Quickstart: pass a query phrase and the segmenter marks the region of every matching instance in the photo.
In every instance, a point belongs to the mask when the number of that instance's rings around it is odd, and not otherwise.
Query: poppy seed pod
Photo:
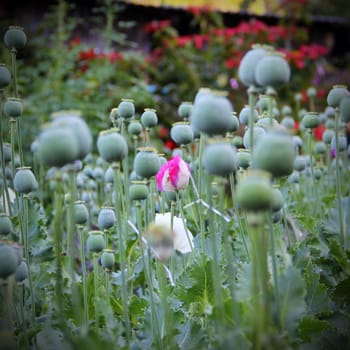
[[[13,230],[12,223],[10,218],[7,214],[3,213],[0,213],[0,235],[8,235],[12,233],[12,228]]]
[[[327,96],[327,104],[332,107],[337,108],[335,107],[339,107],[341,100],[345,97],[350,96],[350,92],[349,91],[345,85],[334,85],[332,89],[329,92]]]
[[[194,128],[198,130],[207,134],[212,135],[222,134],[229,130],[232,123],[232,116],[233,108],[231,103],[226,97],[221,94],[216,94],[212,93],[205,96],[195,103],[192,112],[191,118]]]
[[[264,136],[266,133],[264,128],[260,126],[253,126],[254,130],[254,144],[253,142],[254,148]],[[250,128],[248,128],[245,133],[243,137],[243,144],[246,149],[250,149],[251,148],[250,133]]]
[[[146,128],[150,128],[155,127],[158,123],[158,117],[155,110],[150,108],[146,108],[142,114],[141,117],[141,121],[142,125]]]
[[[314,171],[314,176],[316,180],[320,180],[322,178],[323,174],[323,173],[322,169],[318,168],[317,167]]]
[[[272,200],[272,188],[270,178],[270,174],[264,171],[250,170],[247,175],[238,182],[236,196],[239,207],[246,210],[253,211],[267,210],[271,208]]]
[[[347,96],[342,98],[339,106],[340,118],[343,122],[347,123],[350,122],[350,96]]]
[[[129,196],[131,200],[143,200],[147,198],[148,196],[148,188],[145,182],[141,181],[133,181],[130,187],[129,188]]]
[[[305,128],[310,129],[316,128],[319,124],[319,120],[317,112],[309,112],[305,114],[302,120],[302,123]]]
[[[289,116],[285,116],[285,118],[284,116],[281,122],[281,126],[282,124],[286,129],[291,130],[293,130],[295,126],[295,122],[293,118]]]
[[[317,91],[315,87],[309,87],[307,90],[307,96],[310,97],[316,97],[317,93]]]
[[[194,105],[190,102],[183,102],[179,105],[178,110],[178,115],[185,120],[188,120],[190,117],[193,106]]]
[[[347,140],[345,136],[343,135],[339,135],[338,140],[338,147],[340,152],[345,151],[347,148]],[[336,149],[336,144],[335,135],[334,135],[331,141],[330,148],[334,150]]]
[[[272,101],[271,102],[271,97],[265,94],[266,95],[260,95],[256,105],[260,113],[267,112],[269,108],[270,102],[274,104],[274,100]]]
[[[323,134],[322,137],[323,142],[328,145],[330,145],[335,132],[333,131],[335,130],[327,129],[326,129]]]
[[[252,167],[264,170],[271,173],[275,177],[285,176],[291,174],[294,168],[295,154],[293,139],[289,135],[276,132],[271,132],[266,134],[256,146],[252,159]]]
[[[18,259],[15,252],[14,248],[9,245],[5,244],[1,244],[3,245],[0,245],[0,278],[4,279],[15,273],[16,270],[18,265]]]
[[[247,106],[243,107],[239,114],[239,120],[240,124],[245,125],[245,126],[249,125],[249,122],[251,110],[250,106],[246,105]],[[255,123],[258,119],[258,112],[254,107],[253,112],[253,123]]]
[[[292,115],[292,109],[289,105],[285,105],[282,107],[282,111],[281,112],[283,116],[288,116]]]
[[[105,249],[105,240],[102,232],[100,231],[90,231],[87,239],[86,244],[88,251],[91,252],[97,253],[103,251],[101,250]]]
[[[240,125],[239,120],[235,112],[232,113],[232,118],[231,125],[228,130],[230,132],[234,132],[238,130]]]
[[[77,141],[72,131],[65,127],[56,127],[47,129],[42,132],[39,137],[38,150],[38,156],[42,163],[49,166],[56,166],[60,167],[67,164],[72,162],[77,159],[79,150]]]
[[[22,115],[23,111],[23,106],[21,100],[17,98],[8,98],[5,103],[4,106],[4,110],[5,114],[9,117],[16,118]]]
[[[11,145],[8,143],[3,143],[3,149],[4,159],[5,163],[7,163],[11,161]]]
[[[273,186],[272,191],[272,198],[271,209],[273,212],[277,212],[278,211],[283,207],[284,201],[283,195],[278,187]]]
[[[295,170],[300,172],[304,170],[306,168],[307,164],[306,158],[303,156],[297,156],[295,159],[294,164],[294,168]]]
[[[25,261],[21,261],[21,262],[17,267],[15,273],[15,280],[18,282],[22,282],[26,279],[28,278],[28,274],[29,274],[27,263]]]
[[[84,119],[80,115],[79,111],[60,111],[52,114],[52,120],[51,124],[53,128],[60,127],[66,127],[71,130],[75,138],[78,145],[78,154],[76,159],[82,159],[91,151],[93,143],[92,135],[90,129]]]
[[[98,218],[98,226],[102,229],[108,229],[112,227],[115,223],[116,221],[116,217],[114,209],[111,207],[102,207],[99,213]]]
[[[75,224],[82,225],[86,223],[88,221],[89,217],[89,213],[84,201],[75,201],[74,209],[75,223]]]
[[[37,189],[38,188],[38,184],[34,175],[30,167],[19,167],[17,171],[14,178],[14,188],[16,192],[20,193],[27,194]]]
[[[217,143],[213,143],[206,146],[203,152],[203,166],[208,173],[221,176],[226,176],[235,171],[237,167],[237,157],[235,148],[231,145],[222,141]]]
[[[192,142],[193,140],[193,131],[191,127],[188,123],[184,122],[174,123],[173,125],[170,132],[171,139],[177,144],[180,145],[186,145]]]
[[[239,65],[238,70],[238,74],[239,78],[245,86],[258,85],[255,76],[255,70],[257,63],[266,55],[266,50],[260,45],[253,45],[252,49],[245,53]]]
[[[327,119],[325,125],[326,129],[335,129],[335,120],[333,119]]]
[[[141,134],[143,129],[142,124],[138,121],[134,120],[133,122],[132,120],[128,126],[128,133],[132,135],[137,136]]]
[[[242,147],[243,143],[243,138],[241,136],[237,135],[233,137],[232,141],[232,145],[236,147],[237,148]]]
[[[327,148],[325,143],[323,142],[317,142],[315,145],[315,153],[318,154],[322,154],[326,153]]]
[[[269,86],[276,87],[280,85],[285,84],[289,82],[291,73],[290,67],[284,56],[276,52],[271,52],[260,59],[256,66],[255,71],[255,78],[258,84],[262,86]]]
[[[243,149],[238,149],[237,158],[238,162],[238,166],[241,168],[246,169],[250,166],[251,162],[251,154],[249,150]]]
[[[110,249],[104,249],[102,254],[101,257],[101,264],[104,269],[111,270],[113,267],[115,263],[115,254],[114,250]]]
[[[20,49],[24,47],[26,45],[27,41],[27,37],[22,27],[14,26],[10,26],[5,33],[4,38],[4,42],[7,47],[13,49]]]
[[[11,76],[10,72],[6,66],[7,65],[1,64],[0,65],[0,90],[2,90],[8,86],[10,84],[11,80]]]
[[[97,142],[97,146],[99,154],[102,158],[108,162],[112,161],[119,162],[124,159],[128,152],[128,147],[125,138],[113,128],[108,130],[100,132]]]
[[[119,116],[124,119],[129,119],[134,116],[135,112],[135,106],[132,99],[122,99],[122,100],[119,104],[117,109],[118,113]]]
[[[141,176],[143,178],[149,178],[156,175],[161,166],[159,157],[154,148],[150,147],[141,147],[136,155],[134,159],[134,169],[137,175]]]

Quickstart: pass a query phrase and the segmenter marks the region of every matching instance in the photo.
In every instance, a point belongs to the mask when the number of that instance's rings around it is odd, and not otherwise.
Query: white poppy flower
[[[174,245],[174,249],[184,254],[191,252],[193,249],[193,235],[189,230],[185,228],[185,223],[181,218],[174,216],[173,219],[173,223]],[[170,230],[171,222],[171,213],[168,212],[163,214],[156,214],[155,221],[156,225],[162,225],[167,226]]]

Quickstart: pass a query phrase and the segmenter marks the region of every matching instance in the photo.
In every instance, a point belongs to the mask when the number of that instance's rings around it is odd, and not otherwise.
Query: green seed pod
[[[19,168],[18,168],[14,178],[14,188],[16,192],[26,194],[36,190],[38,188],[38,184],[34,175],[30,167],[21,167]]]
[[[304,170],[306,168],[307,164],[306,158],[303,156],[297,156],[295,159],[294,164],[294,168],[295,170],[300,172]]]
[[[272,117],[272,121],[269,117],[264,117],[259,119],[256,125],[260,126],[266,129],[266,128],[277,127],[279,124],[277,120],[273,118]],[[271,124],[272,122],[272,126]]]
[[[265,94],[266,95],[260,95],[256,105],[260,113],[266,112],[268,111],[271,99],[271,97]],[[273,101],[272,103],[274,103]]]
[[[132,99],[122,99],[122,100],[118,106],[117,110],[120,117],[124,119],[129,119],[133,117],[135,113],[135,106]]]
[[[174,123],[171,129],[170,134],[172,140],[179,145],[185,145],[190,144],[193,140],[193,131],[191,127],[188,123],[184,122]]]
[[[293,117],[287,116],[286,116],[282,119],[281,123],[285,128],[289,130],[293,130],[295,126],[295,122]]]
[[[316,112],[309,112],[305,114],[302,120],[302,123],[305,128],[310,129],[316,128],[319,124],[319,120],[318,115]]]
[[[228,130],[230,132],[236,132],[239,128],[240,125],[239,120],[237,117],[236,113],[234,111],[232,114],[232,118],[231,125]]]
[[[316,97],[317,93],[317,91],[315,87],[309,87],[307,90],[307,96],[310,97]]]
[[[193,106],[194,105],[190,102],[183,102],[179,105],[178,110],[178,115],[185,120],[188,120],[190,117]]]
[[[242,147],[243,143],[243,138],[241,136],[237,135],[233,137],[232,141],[232,145],[236,147],[237,148]]]
[[[249,125],[249,122],[251,110],[249,106],[247,105],[240,111],[239,116],[239,120],[240,124],[247,126]],[[258,119],[258,111],[255,109],[253,109],[253,122],[255,123]]]
[[[326,129],[335,129],[335,120],[333,119],[327,119],[325,125]]]
[[[98,215],[98,226],[102,229],[108,229],[112,227],[114,225],[116,221],[116,217],[114,209],[111,207],[102,207]]]
[[[280,209],[282,209],[284,203],[284,199],[282,194],[279,188],[274,186],[273,185],[272,194],[272,199],[271,210],[274,212],[280,211]]]
[[[0,235],[7,235],[11,234],[13,229],[11,220],[9,216],[5,213],[0,213]]]
[[[260,140],[264,137],[266,133],[263,127],[259,126],[254,126],[254,147],[258,144]],[[250,133],[250,129],[248,128],[245,132],[244,136],[243,137],[243,144],[246,149],[250,149],[251,148]]]
[[[51,124],[53,128],[60,127],[66,127],[71,130],[75,138],[78,145],[78,154],[76,159],[82,159],[91,151],[93,144],[93,140],[92,135],[90,129],[84,119],[80,116],[80,112],[76,111],[71,111],[60,111],[52,114],[52,120]]]
[[[293,112],[291,107],[288,105],[284,105],[282,108],[282,115],[285,116],[291,116]]]
[[[288,179],[290,183],[297,184],[299,183],[300,179],[299,173],[295,172],[293,172],[289,177]]]
[[[154,148],[150,147],[141,147],[136,155],[134,159],[134,169],[137,175],[141,176],[143,178],[149,178],[155,175],[159,171],[160,167],[160,161],[159,157]]]
[[[269,86],[276,87],[280,85],[285,84],[289,82],[291,73],[290,67],[288,63],[283,56],[276,52],[272,52],[269,54],[267,54],[259,60],[255,68],[255,78],[258,84],[262,86]]]
[[[105,173],[104,179],[105,177],[105,182],[109,183],[113,183],[114,181],[114,171],[112,167],[108,167]]]
[[[246,169],[250,166],[251,162],[251,154],[249,150],[245,149],[239,149],[237,155],[238,162],[238,166],[241,168]]]
[[[28,272],[28,267],[25,261],[21,261],[21,262],[17,267],[15,273],[15,280],[18,282],[22,282],[26,279],[28,278],[29,270]]]
[[[102,167],[101,167],[98,166],[93,169],[93,174],[92,172],[93,177],[96,181],[101,182],[104,180],[104,171]]]
[[[8,98],[5,103],[4,106],[4,110],[5,114],[9,117],[16,118],[22,115],[23,111],[23,106],[21,100],[17,98]]]
[[[282,217],[282,210],[278,210],[280,211],[274,211],[272,214],[272,221],[273,223],[277,223],[281,221]]]
[[[326,110],[324,111],[328,119],[329,118],[334,118],[336,113],[335,110],[335,108],[330,106],[328,106],[324,109]]]
[[[239,65],[238,74],[239,78],[245,86],[258,85],[255,78],[255,69],[258,63],[266,54],[266,50],[262,46],[258,45],[253,45],[252,49],[245,53]]]
[[[150,108],[146,108],[142,114],[141,117],[141,121],[142,125],[146,128],[150,128],[155,127],[158,123],[158,117],[155,110]]]
[[[4,159],[5,163],[7,163],[11,161],[11,145],[8,143],[3,143],[3,149]]]
[[[133,181],[129,189],[129,196],[131,200],[142,200],[147,199],[148,195],[148,188],[145,182],[141,181]]]
[[[74,211],[75,219],[75,224],[81,225],[86,224],[89,218],[89,213],[84,201],[82,201],[78,200],[80,201],[75,201]]]
[[[125,138],[120,134],[114,128],[104,131],[100,132],[97,142],[98,151],[101,157],[108,162],[114,161],[119,162],[124,159],[128,152],[128,147]]]
[[[62,166],[72,162],[77,159],[78,155],[78,144],[76,139],[72,131],[67,128],[59,127],[55,128],[50,128],[43,131],[39,136],[38,153],[39,158],[44,165],[61,167]]]
[[[338,143],[339,151],[342,152],[346,150],[347,148],[347,140],[345,136],[343,135],[339,135],[338,139]],[[335,135],[334,135],[331,141],[330,148],[334,150],[336,149]]]
[[[113,269],[115,262],[115,254],[114,250],[108,249],[104,249],[101,258],[101,264],[104,269],[111,270]]]
[[[165,197],[167,201],[171,202],[175,202],[177,199],[176,192],[174,191],[166,191],[165,193]]]
[[[27,41],[27,37],[22,27],[14,26],[10,26],[5,33],[4,38],[4,42],[6,46],[7,47],[13,49],[20,49],[24,47],[26,45]]]
[[[316,180],[320,180],[323,175],[323,173],[322,169],[318,168],[315,168],[314,172],[314,176]]]
[[[315,153],[318,154],[322,154],[326,153],[327,149],[326,144],[323,142],[317,142],[315,145]]]
[[[203,153],[203,166],[206,171],[211,174],[216,175],[222,176],[226,176],[235,171],[237,167],[237,160],[236,151],[234,147],[228,143],[222,142],[213,143],[206,146]]]
[[[334,137],[334,130],[328,129],[326,129],[323,134],[322,137],[324,143],[328,145],[330,145],[333,137]]]
[[[104,249],[105,249],[105,240],[102,232],[100,231],[90,231],[86,242],[86,245],[89,252],[99,253],[100,252]]]
[[[10,72],[6,66],[7,65],[1,64],[0,65],[0,90],[2,90],[8,86],[10,84],[11,80],[11,76]]]
[[[341,100],[345,97],[350,96],[350,92],[349,91],[345,85],[334,85],[332,89],[329,92],[327,98],[327,104],[332,107],[337,108],[335,107],[339,107]]]
[[[2,244],[1,246],[0,244],[0,278],[5,279],[11,275],[15,273],[16,269],[17,269],[18,261],[15,250],[12,246],[6,244]]]
[[[192,112],[191,118],[193,126],[200,131],[210,135],[222,134],[229,130],[232,124],[232,116],[233,108],[231,103],[225,96],[217,94],[210,94],[202,98],[196,103],[194,105]]]
[[[142,125],[139,121],[134,120],[133,122],[132,120],[128,126],[128,133],[135,136],[139,136],[142,132],[143,128]]]
[[[350,96],[346,96],[341,99],[339,107],[340,117],[343,122],[346,123],[350,122]]]
[[[295,154],[294,146],[292,138],[289,135],[276,132],[270,132],[263,137],[254,150],[252,161],[252,167],[260,169],[270,172],[275,177],[285,176],[291,174],[294,168]]]
[[[236,196],[239,207],[249,211],[267,210],[271,208],[272,200],[272,188],[270,180],[270,175],[266,172],[254,170],[250,170],[247,175],[238,182]]]

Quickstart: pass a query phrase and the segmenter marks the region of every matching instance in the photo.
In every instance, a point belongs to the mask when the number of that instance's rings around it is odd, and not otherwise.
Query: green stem
[[[99,287],[99,270],[98,255],[97,253],[93,253],[93,273],[94,293],[94,303],[95,321],[96,329],[100,328],[99,327],[99,293],[98,295]]]
[[[310,160],[310,168],[312,181],[314,194],[315,195],[315,199],[317,203],[320,203],[316,184],[315,180],[314,171],[313,161],[312,142],[312,133],[311,129],[308,129],[308,149]],[[317,204],[316,209],[317,212],[319,207],[319,206]]]
[[[339,112],[337,108],[336,110],[335,121],[335,153],[336,151],[335,157],[336,165],[335,169],[336,173],[336,189],[337,203],[339,220],[340,228],[340,239],[345,248],[347,248],[346,234],[342,203],[341,183],[340,168],[340,163],[339,140]]]
[[[204,142],[205,135],[201,131],[199,142],[198,158],[199,162],[198,171],[198,177],[197,181],[198,185],[198,199],[202,199],[203,168],[202,164],[203,160],[202,161],[203,156]],[[205,229],[205,227],[204,214],[199,216],[200,222],[200,233],[201,241],[202,255],[204,259],[206,252]]]
[[[3,101],[4,95],[3,90],[0,90],[0,146],[1,164],[2,180],[3,178],[4,190],[3,201],[4,211],[6,208],[6,204],[4,203],[7,203],[7,205],[9,216],[12,216],[12,207],[9,194],[8,186],[6,178],[5,165],[5,160],[3,146]]]
[[[28,218],[29,211],[28,206],[29,198],[27,194],[24,194],[23,196],[24,226],[24,235],[23,233],[24,239],[24,253],[25,257],[28,267],[28,275],[29,287],[31,299],[31,308],[32,322],[34,325],[35,321],[36,312],[35,309],[35,299],[34,294],[33,281],[31,271],[31,265],[29,253],[29,232],[28,234],[29,216]]]
[[[88,299],[87,278],[86,264],[85,253],[85,244],[84,231],[84,227],[79,225],[78,228],[79,238],[80,258],[82,270],[82,274],[83,294],[83,321],[84,319],[83,328],[83,334],[87,334],[89,325],[89,318]]]
[[[249,88],[248,90],[248,96],[250,112],[249,117],[249,128],[250,146],[250,150],[252,155],[253,155],[254,141],[254,116],[255,104],[256,100],[254,92],[249,91]]]

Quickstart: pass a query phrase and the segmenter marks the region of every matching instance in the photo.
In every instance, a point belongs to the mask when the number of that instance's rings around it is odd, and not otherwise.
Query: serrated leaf
[[[317,271],[317,267],[310,262],[305,269],[305,278],[307,290],[306,298],[307,306],[308,310],[313,314],[328,312],[330,311],[330,301],[327,293],[327,289],[325,285],[320,282],[320,276]]]
[[[337,241],[333,239],[329,240],[329,255],[331,255],[345,271],[348,274],[350,274],[350,264],[349,264],[347,255],[345,251],[338,241]]]
[[[305,300],[304,300],[306,293],[305,284],[298,269],[293,266],[289,266],[284,274],[280,275],[279,280],[280,308],[281,313],[280,316],[281,322],[284,328],[290,331],[295,330],[301,318],[305,311],[306,307]]]
[[[332,328],[331,324],[328,322],[323,320],[319,320],[309,316],[305,316],[301,321],[298,327],[298,331],[300,335],[300,336],[304,342],[309,342],[311,339],[315,334],[325,330],[328,329]]]
[[[338,284],[335,288],[332,294],[334,300],[335,299],[338,303],[342,304],[345,303],[349,305],[350,301],[350,292],[349,294],[350,288],[350,277],[348,277],[346,278],[338,283]]]

